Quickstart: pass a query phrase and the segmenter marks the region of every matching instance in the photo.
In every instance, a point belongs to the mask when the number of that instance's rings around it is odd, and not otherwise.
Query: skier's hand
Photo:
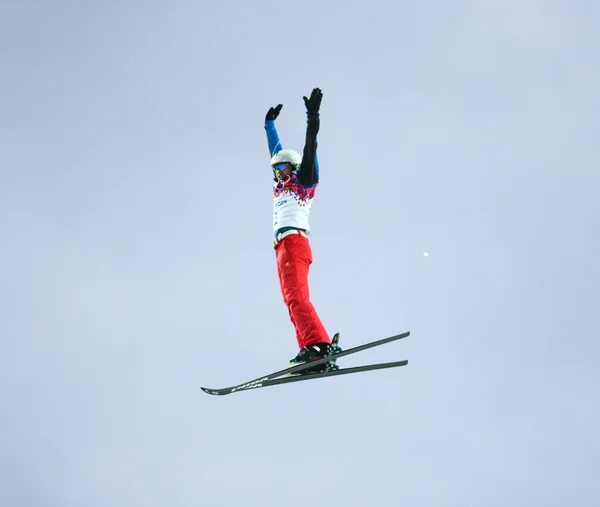
[[[275,107],[271,107],[267,112],[265,120],[268,121],[270,120],[273,121],[277,118],[283,106],[284,105],[280,104]]]
[[[318,88],[314,88],[309,99],[304,95],[303,99],[309,116],[314,115],[318,115],[321,103],[322,97],[323,96],[322,91]]]

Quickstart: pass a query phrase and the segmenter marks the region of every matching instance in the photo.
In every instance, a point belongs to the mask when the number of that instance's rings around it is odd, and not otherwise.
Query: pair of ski
[[[284,369],[243,383],[235,386],[217,389],[201,388],[205,393],[213,395],[225,395],[237,392],[294,382],[347,374],[397,367],[406,365],[408,360],[383,363],[379,363],[347,368],[342,368],[315,373],[298,374],[303,370],[336,360],[341,357],[352,354],[398,340],[410,336],[410,331],[361,345],[329,355],[323,358]],[[334,336],[334,343],[337,343],[338,335]]]

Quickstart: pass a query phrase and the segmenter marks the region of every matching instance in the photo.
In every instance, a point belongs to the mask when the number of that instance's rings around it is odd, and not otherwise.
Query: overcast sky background
[[[599,63],[600,5],[593,1],[268,2],[103,1],[99,2],[4,0],[0,10],[0,505],[8,507],[321,506],[433,507],[598,506],[600,282]],[[343,348],[410,330],[410,338],[339,361],[341,366],[408,358],[404,368],[275,387],[220,398],[205,395],[199,387],[223,387],[284,367],[298,348],[280,295],[271,240],[271,174],[263,120],[270,105],[285,104],[277,123],[284,147],[303,149],[306,116],[302,98],[318,85],[324,91],[318,149],[322,177],[311,214],[314,261],[310,276],[312,298],[330,334],[340,331]]]

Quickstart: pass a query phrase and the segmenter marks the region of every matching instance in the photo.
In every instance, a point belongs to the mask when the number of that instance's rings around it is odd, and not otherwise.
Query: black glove
[[[284,105],[280,104],[275,107],[271,107],[267,113],[265,119],[266,121],[270,120],[274,121],[278,116],[283,106]]]
[[[309,116],[315,116],[319,114],[319,111],[323,94],[319,88],[314,88],[309,99],[305,96],[303,97],[307,111]]]

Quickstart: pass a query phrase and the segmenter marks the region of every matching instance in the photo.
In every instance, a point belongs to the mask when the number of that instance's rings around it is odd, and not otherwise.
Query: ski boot
[[[339,333],[336,333],[333,338],[331,344],[324,342],[322,342],[307,346],[300,350],[296,357],[289,361],[289,367],[295,366],[315,360],[317,360],[342,350],[338,343],[339,343]],[[317,373],[326,371],[339,369],[339,367],[334,360],[327,363],[320,364],[314,367],[303,370],[297,374],[302,375],[312,373]]]
[[[339,345],[339,341],[340,337],[338,332],[333,336],[331,345],[330,354],[336,354],[343,351]],[[338,364],[337,366],[336,360],[334,359],[328,363],[328,371],[340,369]]]

